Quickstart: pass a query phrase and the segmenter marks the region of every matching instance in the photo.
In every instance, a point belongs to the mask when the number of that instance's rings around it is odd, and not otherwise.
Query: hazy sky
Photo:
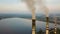
[[[10,13],[10,12],[12,13],[16,12],[14,13],[18,12],[17,13],[26,11],[26,12],[30,10],[28,8],[26,2],[22,2],[22,0],[0,0],[0,13]],[[52,11],[58,11],[59,13],[60,9],[60,0],[46,0],[46,5],[52,13]],[[36,7],[37,8],[39,8],[37,4]],[[37,12],[38,12],[38,11],[37,10]],[[41,12],[41,11],[40,10],[40,12]]]

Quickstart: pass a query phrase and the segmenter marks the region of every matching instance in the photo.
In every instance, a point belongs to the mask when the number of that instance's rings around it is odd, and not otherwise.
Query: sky
[[[21,13],[25,12],[28,13],[29,11],[29,9],[27,3],[23,0],[0,0],[0,13],[20,13],[21,11]],[[60,10],[60,0],[46,0],[45,4],[51,13],[54,13],[55,10],[55,14],[57,11],[59,14]],[[36,5],[37,10],[35,11],[41,13],[42,13],[42,11],[38,11],[39,7],[39,5]]]

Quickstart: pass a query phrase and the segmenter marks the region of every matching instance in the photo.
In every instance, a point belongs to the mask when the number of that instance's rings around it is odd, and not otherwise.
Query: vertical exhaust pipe
[[[47,7],[45,8],[46,18],[46,34],[49,34],[49,20],[48,11],[49,11]]]
[[[46,22],[46,34],[49,34],[49,18],[48,13],[49,9],[46,7],[44,2],[42,1],[44,0],[40,0],[37,2],[41,4],[39,5],[42,7],[40,7],[44,12],[45,10]]]
[[[57,19],[58,18],[54,17],[54,27],[55,31],[54,29],[54,34],[57,34],[57,21],[56,23]]]
[[[28,7],[31,9],[32,13],[32,34],[36,34],[36,22],[35,24],[36,21],[35,14],[35,10],[34,3],[35,5],[34,0],[26,0]]]
[[[32,34],[36,34],[36,24],[35,21],[36,23],[35,12],[35,8],[33,8],[32,11]]]
[[[35,19],[32,19],[32,34],[36,34],[36,28]]]
[[[47,16],[46,18],[46,34],[49,34],[49,24],[48,21],[49,23],[49,18]]]

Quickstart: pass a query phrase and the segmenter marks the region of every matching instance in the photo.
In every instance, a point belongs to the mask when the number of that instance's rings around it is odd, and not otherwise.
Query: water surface
[[[3,32],[4,33],[8,33],[6,32],[10,33],[14,33],[27,34],[31,34],[32,24],[32,20],[20,18],[6,18],[8,19],[4,19],[0,20],[0,33]],[[46,24],[46,22],[38,21],[36,21],[36,30],[39,31],[40,29],[40,28],[44,30],[45,30]],[[54,24],[53,23],[49,23],[49,28],[54,28]],[[58,28],[60,28],[60,25],[57,25]]]

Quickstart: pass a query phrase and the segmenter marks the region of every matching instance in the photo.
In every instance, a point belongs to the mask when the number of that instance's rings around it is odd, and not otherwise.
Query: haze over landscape
[[[31,13],[31,12],[28,7],[26,2],[24,1],[26,0],[0,0],[0,13]],[[60,13],[60,0],[46,0],[45,4],[49,9],[49,13]],[[39,7],[40,7],[38,3],[36,2],[35,6],[36,8],[36,13],[45,13],[45,12],[40,10]]]
[[[26,0],[0,0],[0,34],[31,34],[32,32],[31,33],[32,29],[32,13],[26,2]],[[60,24],[59,20],[60,22],[60,0],[45,0],[47,1],[43,0],[44,3],[49,10],[49,30],[52,28],[54,31],[54,18],[55,16],[59,16],[59,17],[55,17],[57,18],[57,28],[59,28],[60,30]],[[34,5],[36,9],[35,8],[36,15],[35,13],[36,17],[36,34],[38,31],[39,33],[41,29],[45,34],[46,26],[46,18],[45,11],[41,10],[41,5],[40,7],[39,3],[40,5],[39,0],[35,0],[36,4]]]

